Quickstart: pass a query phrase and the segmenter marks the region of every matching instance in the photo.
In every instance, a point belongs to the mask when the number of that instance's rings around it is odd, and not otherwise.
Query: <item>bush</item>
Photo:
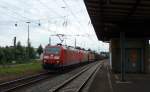
[[[31,45],[31,43],[29,47],[30,48],[27,48],[21,45],[21,42],[19,42],[18,41],[17,46],[13,46],[7,47],[9,46],[4,47],[0,47],[0,64],[8,64],[13,62],[13,63],[17,62],[15,63],[22,63],[26,61],[27,63],[27,61],[30,62],[30,59],[35,59],[36,55],[36,53],[34,49]],[[29,54],[29,55],[26,54],[30,53]]]

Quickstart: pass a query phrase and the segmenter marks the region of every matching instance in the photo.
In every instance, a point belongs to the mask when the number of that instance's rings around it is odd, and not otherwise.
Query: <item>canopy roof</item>
[[[126,37],[137,38],[149,38],[150,34],[150,24],[149,26],[150,18],[150,0],[84,0],[86,7],[90,17],[95,30],[98,38],[99,40],[108,41],[112,38],[117,37],[119,37],[120,33],[121,32],[125,32]]]

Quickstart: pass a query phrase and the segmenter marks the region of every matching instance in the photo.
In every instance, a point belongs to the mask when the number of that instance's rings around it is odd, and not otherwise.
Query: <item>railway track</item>
[[[20,88],[24,86],[30,85],[36,82],[38,82],[45,79],[49,78],[49,74],[51,73],[55,73],[53,72],[46,72],[42,73],[30,76],[22,78],[7,82],[3,83],[0,84],[0,92],[9,92],[13,91],[18,88]]]
[[[12,91],[14,92],[19,89],[25,86],[32,85],[37,82],[50,78],[53,78],[51,77],[56,76],[57,73],[55,72],[45,72],[43,73],[42,73],[35,75],[22,78],[7,82],[3,83],[0,84],[0,92],[12,92]],[[61,84],[50,90],[48,91],[52,92],[56,92],[60,90],[72,81],[74,80],[85,72],[89,70],[93,65],[87,65],[89,66],[84,66],[83,70],[81,71],[77,74],[73,76],[67,80],[65,81]],[[94,71],[96,71],[98,68],[98,66],[101,66],[100,65],[96,66],[97,68],[96,68],[92,71],[94,72],[89,75],[91,76],[88,76],[88,80],[87,78],[85,82],[81,84],[80,88],[76,89],[79,90],[75,92],[80,92],[80,91],[86,84],[90,78],[95,72]],[[53,75],[50,75],[51,74]]]
[[[88,82],[89,80],[92,76],[93,75],[102,67],[102,63],[101,63],[97,65],[96,63],[96,65],[84,68],[84,69],[70,78],[59,85],[55,86],[55,87],[50,89],[49,92],[81,92],[84,87]],[[83,80],[85,80],[79,83],[75,83],[75,81],[78,79]],[[80,76],[82,76],[86,73],[88,73],[88,75],[83,77],[85,78],[83,79],[84,78]],[[74,87],[75,85],[76,87],[77,88]],[[69,86],[71,87],[68,87]],[[67,90],[68,89],[70,90]]]

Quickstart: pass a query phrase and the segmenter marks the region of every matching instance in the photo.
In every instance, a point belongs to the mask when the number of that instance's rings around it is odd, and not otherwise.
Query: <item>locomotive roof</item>
[[[61,47],[65,49],[76,50],[84,51],[87,52],[94,53],[94,51],[92,51],[90,50],[91,51],[87,50],[83,49],[85,48],[77,47],[69,46],[60,44],[54,45],[49,45],[49,44],[45,47]]]
[[[64,45],[47,45],[46,48],[49,47],[61,47],[65,49],[78,50],[86,51],[89,52],[93,52],[91,51],[85,50],[84,48],[76,47]]]

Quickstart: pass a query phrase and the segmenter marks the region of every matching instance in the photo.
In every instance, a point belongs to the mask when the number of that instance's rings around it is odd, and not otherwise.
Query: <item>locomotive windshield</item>
[[[47,48],[45,49],[45,53],[46,53],[59,54],[60,52],[60,48],[52,47],[51,48]]]

